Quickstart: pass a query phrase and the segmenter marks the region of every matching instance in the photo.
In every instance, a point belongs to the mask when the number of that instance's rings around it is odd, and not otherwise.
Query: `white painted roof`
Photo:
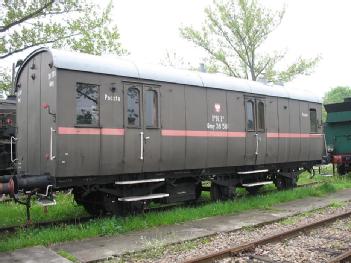
[[[180,70],[169,67],[165,67],[138,63],[119,57],[96,56],[82,53],[77,53],[60,50],[45,48],[40,48],[33,52],[27,57],[25,62],[38,53],[47,51],[51,53],[53,57],[53,63],[56,68],[105,74],[158,81],[211,88],[238,91],[255,94],[289,98],[294,99],[321,103],[321,99],[307,91],[300,91],[282,86],[274,86],[268,85],[258,82],[231,77],[220,74],[214,74],[198,72],[194,71]]]

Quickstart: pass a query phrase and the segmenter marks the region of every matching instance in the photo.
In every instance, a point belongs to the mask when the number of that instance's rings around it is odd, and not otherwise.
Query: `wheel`
[[[104,208],[100,205],[92,203],[87,202],[83,202],[82,204],[85,210],[90,214],[96,216],[102,216],[100,215],[104,214]]]
[[[347,172],[346,168],[344,164],[340,164],[342,165],[337,165],[337,171],[339,175],[345,175]]]
[[[278,176],[274,181],[274,183],[278,190],[282,190],[291,189],[297,186],[296,182],[296,178],[282,177],[284,176]]]
[[[117,217],[125,217],[131,215],[135,215],[143,213],[143,212],[145,208],[146,204],[144,201],[126,202],[117,201],[116,204],[115,210],[114,211],[114,215]]]
[[[262,187],[262,185],[257,185],[259,186],[247,187],[245,188],[247,192],[251,195],[256,195]]]
[[[196,185],[195,192],[195,197],[196,199],[194,200],[198,200],[201,196],[202,192],[202,183],[200,182]]]
[[[211,188],[211,200],[214,201],[222,201],[231,200],[234,198],[235,194],[234,195],[235,189],[235,187],[233,186],[225,186],[217,184],[213,182],[212,181]]]
[[[95,216],[99,216],[105,213],[105,210],[103,204],[103,197],[102,193],[98,192],[90,192],[89,194],[85,195],[84,196],[84,191],[81,189],[75,188],[73,191],[75,202],[76,200],[77,204],[82,205],[88,213]]]
[[[274,183],[278,190],[282,190],[286,189],[285,182],[284,178],[282,177],[277,177],[274,181]]]

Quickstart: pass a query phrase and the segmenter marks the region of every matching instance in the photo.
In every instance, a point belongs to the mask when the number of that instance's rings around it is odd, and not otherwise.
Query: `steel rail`
[[[69,225],[73,225],[87,222],[94,219],[98,219],[112,217],[112,215],[103,215],[101,216],[85,216],[77,218],[72,218],[59,220],[55,220],[36,222],[30,224],[26,224],[16,225],[10,226],[0,227],[0,235],[1,233],[10,232],[14,232],[19,229],[32,228],[48,227],[56,225],[62,225],[64,224]],[[146,213],[161,211],[165,211],[173,208],[178,206],[179,207],[180,206],[176,204],[172,204],[170,205],[166,205],[158,207],[144,209],[144,213]]]
[[[258,246],[282,240],[289,237],[294,236],[300,233],[300,232],[312,230],[314,228],[319,227],[325,224],[331,223],[331,222],[351,216],[351,211],[349,211],[344,213],[324,219],[308,224],[289,230],[260,239],[242,244],[242,245],[229,248],[213,253],[195,258],[183,262],[186,263],[194,263],[213,262],[213,261],[221,258],[230,257],[239,254],[239,253],[249,251],[254,249]]]
[[[328,263],[337,263],[350,262],[351,260],[351,249],[347,251],[336,257],[331,259],[331,260],[328,261]]]
[[[82,223],[87,222],[92,219],[96,219],[98,217],[90,216],[83,216],[85,217],[57,220],[45,221],[37,222],[30,224],[14,225],[12,226],[0,227],[0,233],[10,232],[14,232],[19,229],[32,228],[46,227],[65,224],[70,225]]]

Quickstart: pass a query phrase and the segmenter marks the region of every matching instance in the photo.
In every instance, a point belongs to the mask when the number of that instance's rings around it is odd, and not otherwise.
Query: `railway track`
[[[106,216],[99,216],[101,217],[93,216],[86,216],[78,218],[73,218],[58,220],[44,221],[27,224],[16,225],[10,226],[0,227],[0,233],[10,233],[15,232],[19,229],[30,228],[41,228],[48,227],[56,225],[73,225],[87,222],[94,219],[102,218],[102,217],[106,218],[111,215]],[[208,200],[202,200],[191,204],[175,204],[165,205],[157,207],[148,208],[144,210],[144,213],[159,212],[163,211],[170,210],[176,207],[195,207],[206,204],[212,202]],[[312,182],[304,184],[296,186],[299,188],[304,187],[308,187],[316,185],[323,183],[324,182]],[[276,188],[272,190],[268,190],[260,192],[260,194],[265,194],[277,191]]]
[[[58,225],[74,225],[88,222],[91,220],[102,218],[106,218],[111,217],[111,215],[108,215],[104,216],[87,216],[76,218],[65,219],[59,220],[44,221],[27,224],[16,225],[12,226],[0,227],[0,233],[5,233],[5,232],[9,233],[14,232],[19,229],[30,228],[43,228]],[[176,204],[171,204],[173,205],[162,206],[153,208],[149,208],[145,209],[144,213],[148,213],[152,212],[163,211],[171,209],[177,206]]]
[[[313,230],[343,219],[351,217],[351,211],[349,211],[344,213],[336,215],[308,224],[260,239],[245,243],[241,245],[232,247],[206,255],[198,257],[186,261],[183,263],[193,263],[216,262],[237,262],[282,262],[274,260],[268,257],[270,253],[264,253],[265,256],[254,254],[256,248],[261,247],[264,251],[264,246],[281,242],[287,242],[287,239],[295,237],[303,233],[306,234]],[[320,248],[320,251],[338,255],[325,262],[331,263],[342,262],[351,262],[351,255],[350,244],[351,240],[349,237],[348,244],[350,246],[342,251],[337,251]],[[330,240],[342,240],[338,237],[329,237]],[[245,258],[241,261],[240,258]]]

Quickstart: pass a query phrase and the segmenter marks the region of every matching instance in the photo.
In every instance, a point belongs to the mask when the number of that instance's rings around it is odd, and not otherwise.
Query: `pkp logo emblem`
[[[221,110],[221,105],[217,103],[214,105],[215,112],[216,111],[218,114]]]

